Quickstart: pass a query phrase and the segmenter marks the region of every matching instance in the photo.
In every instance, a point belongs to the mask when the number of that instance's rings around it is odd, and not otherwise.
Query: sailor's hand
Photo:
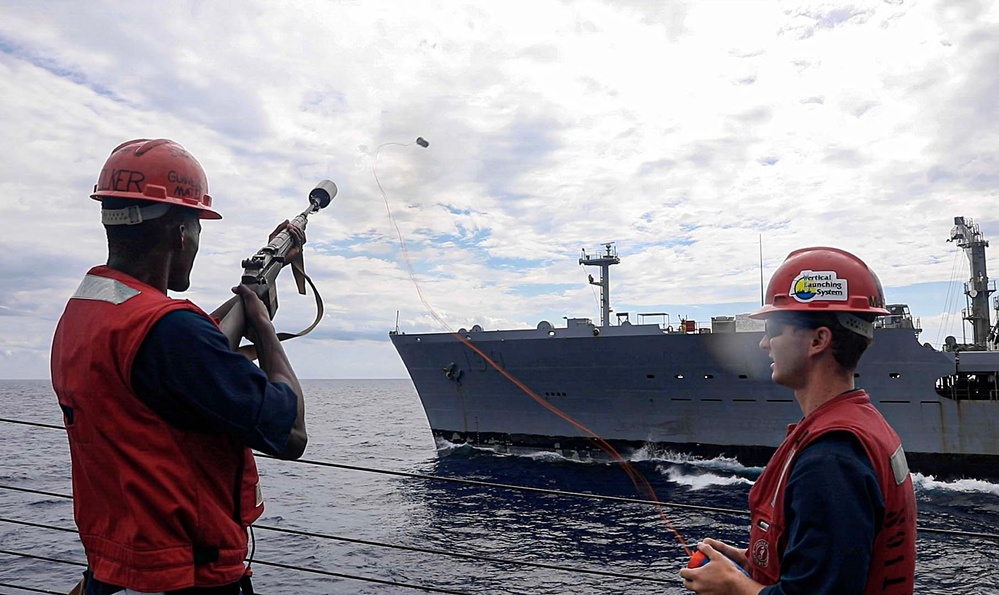
[[[763,586],[746,576],[730,561],[726,559],[725,555],[703,541],[697,547],[698,551],[704,554],[709,558],[710,562],[698,568],[683,568],[680,572],[684,587],[699,594],[708,595],[757,594]]]
[[[251,288],[245,285],[239,285],[232,288],[233,292],[242,298],[244,308],[245,324],[244,334],[249,341],[255,344],[259,344],[259,337],[263,334],[273,335],[275,332],[266,307],[263,302]]]
[[[707,538],[702,541],[712,548],[723,554],[740,566],[748,571],[749,566],[746,548],[737,548],[720,541],[711,538]]]
[[[277,226],[273,232],[269,236],[269,241],[273,240],[282,230],[287,230],[293,239],[293,246],[285,256],[285,261],[290,262],[298,256],[301,252],[301,248],[306,242],[306,236],[303,230],[294,225],[291,225],[289,220],[285,220]]]

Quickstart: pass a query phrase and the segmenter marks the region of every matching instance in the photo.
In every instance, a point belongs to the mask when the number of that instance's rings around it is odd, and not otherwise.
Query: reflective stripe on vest
[[[71,299],[80,299],[104,301],[115,305],[119,305],[140,294],[140,292],[115,279],[88,274],[83,280]]]

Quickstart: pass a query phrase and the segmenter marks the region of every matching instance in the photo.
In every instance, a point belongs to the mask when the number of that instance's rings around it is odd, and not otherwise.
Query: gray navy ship
[[[605,457],[596,435],[625,455],[641,448],[710,457],[721,455],[735,457],[744,465],[764,465],[785,435],[787,425],[800,419],[802,413],[790,390],[771,383],[770,359],[760,347],[762,325],[743,316],[713,317],[709,327],[688,319],[671,326],[665,313],[638,314],[640,323],[611,324],[609,267],[621,263],[613,244],[605,244],[599,256],[583,254],[578,263],[599,269],[599,280],[589,279],[601,289],[601,317],[599,325],[586,318],[568,318],[563,328],[542,320],[534,330],[484,330],[477,325],[454,333],[390,333],[390,338],[408,370],[423,405],[435,440],[512,451],[553,450],[571,458]],[[974,332],[971,344],[948,337],[941,351],[919,342],[920,325],[904,303],[887,305],[891,315],[878,319],[874,341],[856,370],[856,385],[865,388],[878,408],[901,437],[912,470],[939,476],[996,477],[999,473],[999,338],[990,318],[989,299],[996,285],[987,278],[985,249],[988,245],[976,223],[956,216],[950,239],[967,253],[972,275],[964,287],[968,305],[963,316]]]

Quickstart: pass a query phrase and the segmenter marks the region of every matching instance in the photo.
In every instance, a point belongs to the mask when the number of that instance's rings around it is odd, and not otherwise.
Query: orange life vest
[[[748,554],[752,579],[765,585],[777,584],[780,579],[780,564],[787,542],[784,509],[784,492],[796,455],[821,436],[833,431],[848,431],[860,441],[876,473],[885,506],[884,524],[875,536],[864,594],[912,594],[914,587],[914,573],[916,557],[916,505],[913,487],[899,437],[873,405],[864,390],[855,390],[839,396],[824,404],[799,423],[789,426],[788,434],[750,491],[749,502],[752,518]]]
[[[253,452],[231,436],[187,432],[170,425],[134,395],[131,384],[132,362],[151,327],[167,313],[182,309],[208,316],[189,301],[172,299],[136,279],[104,266],[92,268],[66,307],[54,337],[51,362],[52,382],[63,412],[71,451],[75,517],[91,570],[99,581],[146,593],[235,583],[244,573],[248,526],[263,513]]]

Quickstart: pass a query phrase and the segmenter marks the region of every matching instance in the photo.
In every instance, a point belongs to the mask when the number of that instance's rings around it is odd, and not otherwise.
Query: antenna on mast
[[[580,265],[600,267],[600,281],[594,281],[592,275],[588,276],[590,284],[601,287],[601,327],[606,327],[610,325],[610,293],[609,266],[620,263],[620,259],[614,246],[614,241],[602,243],[606,250],[604,254],[596,257],[586,254],[584,249],[582,257],[578,260]]]

